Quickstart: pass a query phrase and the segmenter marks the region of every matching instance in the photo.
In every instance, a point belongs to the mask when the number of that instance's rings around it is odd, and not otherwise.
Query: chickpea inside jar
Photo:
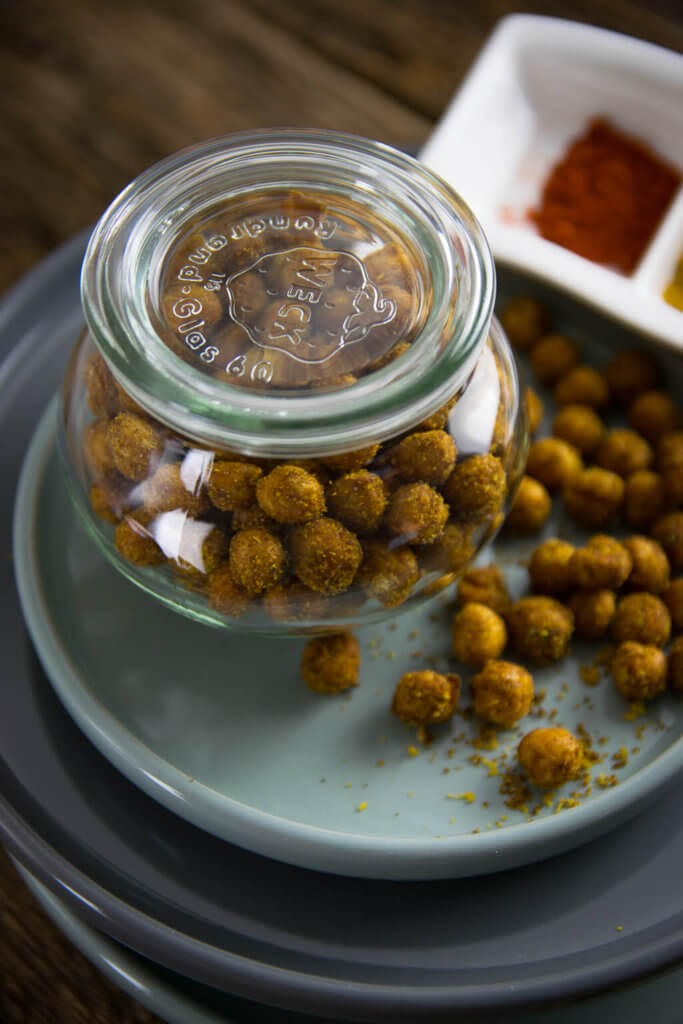
[[[480,227],[461,198],[418,162],[376,142],[330,133],[271,131],[227,137],[183,151],[143,173],[105,212],[90,239],[82,272],[82,299],[87,329],[74,350],[63,386],[61,448],[69,490],[84,523],[106,557],[131,580],[171,607],[204,623],[258,633],[303,634],[382,620],[423,601],[461,574],[501,526],[521,478],[528,445],[525,410],[509,345],[492,313],[495,291],[493,261]]]

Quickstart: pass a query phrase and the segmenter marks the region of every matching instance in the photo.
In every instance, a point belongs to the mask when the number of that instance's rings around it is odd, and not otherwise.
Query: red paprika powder
[[[589,125],[586,133],[572,143],[563,158],[556,164],[544,186],[539,207],[530,214],[543,237],[597,263],[603,264],[628,274],[633,271],[681,182],[681,173],[639,141],[616,130],[605,119],[595,119]]]

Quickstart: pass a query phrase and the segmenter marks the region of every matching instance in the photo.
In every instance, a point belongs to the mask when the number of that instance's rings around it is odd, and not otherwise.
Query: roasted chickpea
[[[570,570],[575,585],[581,589],[618,589],[627,579],[632,569],[632,561],[630,553],[622,544],[612,537],[601,533],[590,538],[585,546],[576,550],[571,559]]]
[[[652,594],[639,592],[627,595],[619,601],[611,626],[611,632],[614,642],[618,644],[629,641],[661,647],[668,642],[671,630],[671,619],[667,607],[661,599]]]
[[[650,700],[665,689],[667,678],[667,660],[665,654],[657,646],[628,641],[621,644],[614,653],[611,664],[611,675],[617,690],[630,701]]]
[[[93,414],[97,417],[108,418],[120,410],[118,399],[118,393],[113,376],[100,353],[96,351],[88,358],[85,370],[86,393],[88,406]]]
[[[510,729],[530,711],[533,702],[534,692],[533,678],[529,672],[521,666],[510,662],[490,660],[484,667],[470,682],[474,713],[490,722]]]
[[[296,581],[277,584],[263,592],[262,604],[263,612],[276,621],[287,622],[309,621],[324,618],[326,609],[325,604],[326,599],[322,595],[311,590],[302,583]]]
[[[563,440],[569,444],[583,456],[590,456],[598,447],[605,433],[604,423],[594,409],[584,405],[568,404],[561,408],[554,419],[552,431],[554,436]]]
[[[144,480],[154,469],[158,463],[163,445],[162,433],[146,420],[132,413],[124,412],[117,415],[110,423],[108,429],[108,442],[116,469],[124,476],[137,482]]]
[[[505,615],[511,603],[511,599],[506,586],[504,577],[499,567],[494,564],[468,570],[462,577],[458,585],[457,604],[461,607],[471,602],[479,603],[487,606],[501,615]]]
[[[535,549],[531,556],[528,567],[529,575],[533,589],[538,593],[550,595],[562,594],[571,589],[573,582],[573,573],[571,567],[572,558],[575,552],[574,546],[560,538],[551,538]]]
[[[500,459],[490,454],[483,454],[470,457],[457,464],[444,486],[443,493],[451,508],[453,515],[461,521],[472,523],[482,523],[493,518],[501,509],[506,491],[506,475]]]
[[[669,562],[663,549],[659,543],[647,537],[635,535],[620,542],[630,555],[632,560],[632,569],[627,581],[630,588],[657,594],[665,591],[669,584],[670,572]]]
[[[283,464],[276,467],[266,476],[259,479],[256,483],[256,497],[259,505],[268,516],[281,523],[290,524],[304,523],[322,516],[325,511],[324,489],[316,476],[301,467],[289,464]]]
[[[623,518],[628,525],[636,529],[646,529],[665,512],[666,504],[666,497],[663,479],[659,474],[650,470],[642,470],[634,473],[626,479],[623,504]]]
[[[610,397],[609,386],[601,373],[589,365],[580,365],[574,367],[557,381],[554,391],[555,397],[559,405],[585,405],[597,410],[605,408],[609,403]]]
[[[423,670],[404,674],[397,685],[390,710],[403,721],[422,728],[448,720],[457,708],[460,691],[460,677],[455,674],[442,674],[429,670]]]
[[[559,660],[565,656],[573,630],[573,616],[570,610],[558,601],[546,596],[530,596],[521,599],[512,605],[507,614],[507,623],[509,635],[514,648],[520,656],[538,664],[544,664]]]
[[[656,444],[660,438],[667,434],[677,430],[680,424],[680,413],[677,405],[670,396],[663,392],[654,390],[642,392],[631,404],[628,413],[629,422],[633,429],[644,436],[652,444]]]
[[[357,538],[339,522],[330,518],[322,518],[293,528],[290,540],[290,548],[293,571],[300,581],[314,591],[326,594],[337,594],[347,590],[353,581],[363,557],[362,548]]]
[[[327,491],[327,503],[331,514],[353,532],[364,535],[374,532],[379,525],[387,504],[387,498],[383,482],[379,476],[365,469],[361,469],[337,478]]]
[[[613,620],[616,609],[616,596],[613,591],[604,589],[579,591],[570,598],[568,606],[574,616],[575,630],[577,635],[583,639],[590,640],[599,640],[605,636]]]
[[[256,486],[262,475],[262,469],[256,465],[247,462],[216,459],[212,465],[207,485],[208,495],[213,505],[221,511],[230,511],[246,509],[253,505],[256,500]]]
[[[464,606],[455,616],[452,625],[452,643],[453,651],[457,659],[469,665],[482,665],[491,660],[499,657],[505,646],[507,638],[505,623],[501,616],[484,604],[471,603]]]
[[[335,473],[343,474],[353,472],[363,468],[369,464],[376,456],[379,450],[379,444],[375,444],[350,452],[337,455],[325,456],[320,460],[326,468]]]
[[[579,774],[583,760],[583,748],[580,742],[570,731],[560,727],[553,727],[533,730],[522,738],[518,747],[518,762],[534,784],[544,787],[556,787],[568,782]]]
[[[152,532],[148,529],[151,517],[143,512],[136,512],[128,515],[118,524],[114,532],[114,543],[117,550],[121,555],[133,564],[139,566],[156,566],[162,564],[165,560],[165,556],[155,540]]]
[[[595,460],[598,465],[623,477],[627,477],[634,472],[647,469],[653,461],[653,453],[652,449],[646,440],[634,431],[626,428],[616,428],[609,432],[599,446],[595,455]]]
[[[462,523],[448,522],[445,527],[442,536],[435,542],[423,548],[422,558],[423,564],[427,569],[436,570],[444,569],[449,573],[458,573],[471,559],[475,552],[472,540],[472,529]]]
[[[678,636],[672,643],[667,660],[668,664],[667,672],[668,684],[673,691],[683,692],[683,637]]]
[[[239,531],[231,539],[229,553],[229,564],[234,581],[252,595],[256,595],[277,583],[286,571],[287,556],[280,540],[263,527],[256,527]]]
[[[605,374],[613,396],[617,402],[623,405],[629,405],[641,393],[655,388],[659,375],[659,369],[656,360],[647,352],[636,350],[626,350],[616,354],[607,367]]]
[[[671,616],[673,631],[683,631],[683,578],[678,578],[673,580],[661,596],[668,609]]]
[[[556,437],[546,437],[533,442],[529,450],[526,468],[526,474],[541,482],[550,493],[566,485],[582,468],[582,461],[579,452],[566,442]]]
[[[530,355],[530,361],[535,374],[543,384],[552,385],[563,376],[579,362],[579,349],[576,343],[563,335],[557,334],[549,334],[541,337],[531,350]]]
[[[592,466],[575,475],[564,488],[563,495],[565,507],[569,515],[580,525],[588,529],[604,527],[614,517],[622,503],[625,486],[621,477],[600,467]]]
[[[453,470],[457,453],[455,443],[450,434],[443,430],[419,431],[404,438],[391,452],[391,461],[402,479],[409,482],[422,481],[437,486],[445,482]]]
[[[526,349],[533,345],[539,339],[546,329],[548,324],[548,318],[546,310],[540,302],[530,297],[516,297],[507,303],[501,314],[501,322],[507,336],[513,346],[520,349]]]
[[[674,512],[659,518],[653,525],[651,529],[651,536],[661,544],[668,558],[671,568],[676,571],[683,569],[683,512]]]
[[[109,421],[105,419],[93,421],[85,426],[83,434],[83,454],[87,465],[92,475],[96,478],[109,475],[117,471],[109,443]]]
[[[520,482],[519,488],[510,508],[505,523],[506,531],[519,534],[528,534],[540,530],[550,516],[552,505],[550,496],[543,484],[529,476],[525,475]]]
[[[439,492],[425,483],[410,483],[401,486],[391,495],[386,512],[386,526],[391,534],[406,542],[417,544],[430,544],[442,535],[449,515],[448,507]]]
[[[208,585],[208,599],[210,607],[222,614],[235,618],[240,618],[248,608],[252,599],[250,594],[246,589],[235,582],[230,565],[222,562],[209,576]]]
[[[194,492],[189,490],[183,482],[180,463],[166,463],[158,468],[154,474],[142,482],[140,490],[145,509],[153,515],[176,509],[186,510],[189,515],[199,518],[208,513],[209,503],[207,495],[200,489]]]
[[[673,506],[683,504],[683,431],[675,431],[661,437],[657,445],[657,467],[662,476],[667,499]]]
[[[381,540],[372,538],[363,544],[363,561],[357,575],[357,581],[365,590],[368,595],[387,607],[397,607],[410,595],[419,578],[419,566],[414,552],[407,546],[391,548]]]
[[[356,637],[349,633],[338,633],[314,638],[306,642],[301,661],[301,672],[306,685],[316,693],[327,694],[335,694],[357,686],[361,660],[360,646]]]
[[[91,486],[89,494],[91,507],[97,516],[103,520],[113,525],[119,522],[121,515],[117,510],[115,502],[112,499],[112,492],[104,485],[100,483],[95,483]]]

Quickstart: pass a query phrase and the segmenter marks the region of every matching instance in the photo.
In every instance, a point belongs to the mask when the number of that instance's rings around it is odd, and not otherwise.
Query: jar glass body
[[[74,350],[63,386],[61,446],[69,491],[92,537],[118,570],[169,606],[207,624],[260,633],[302,633],[333,630],[386,618],[427,599],[456,579],[501,526],[524,468],[528,437],[513,357],[499,324],[491,316],[495,277],[485,241],[465,204],[418,164],[377,144],[323,133],[274,133],[229,139],[187,152],[144,174],[107,211],[92,237],[83,269],[83,299],[88,328]]]

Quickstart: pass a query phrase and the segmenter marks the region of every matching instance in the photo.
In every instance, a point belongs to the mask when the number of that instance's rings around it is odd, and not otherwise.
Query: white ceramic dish
[[[528,210],[536,204],[547,175],[573,138],[581,134],[589,120],[602,115],[621,130],[639,138],[679,168],[683,168],[683,56],[628,36],[560,19],[515,14],[500,22],[419,156],[422,160],[449,181],[466,199],[482,223],[497,261],[528,272],[586,301],[611,316],[671,346],[683,349],[683,314],[660,298],[683,248],[683,189],[680,189],[634,273],[627,277],[602,267],[540,237],[528,219]]]

